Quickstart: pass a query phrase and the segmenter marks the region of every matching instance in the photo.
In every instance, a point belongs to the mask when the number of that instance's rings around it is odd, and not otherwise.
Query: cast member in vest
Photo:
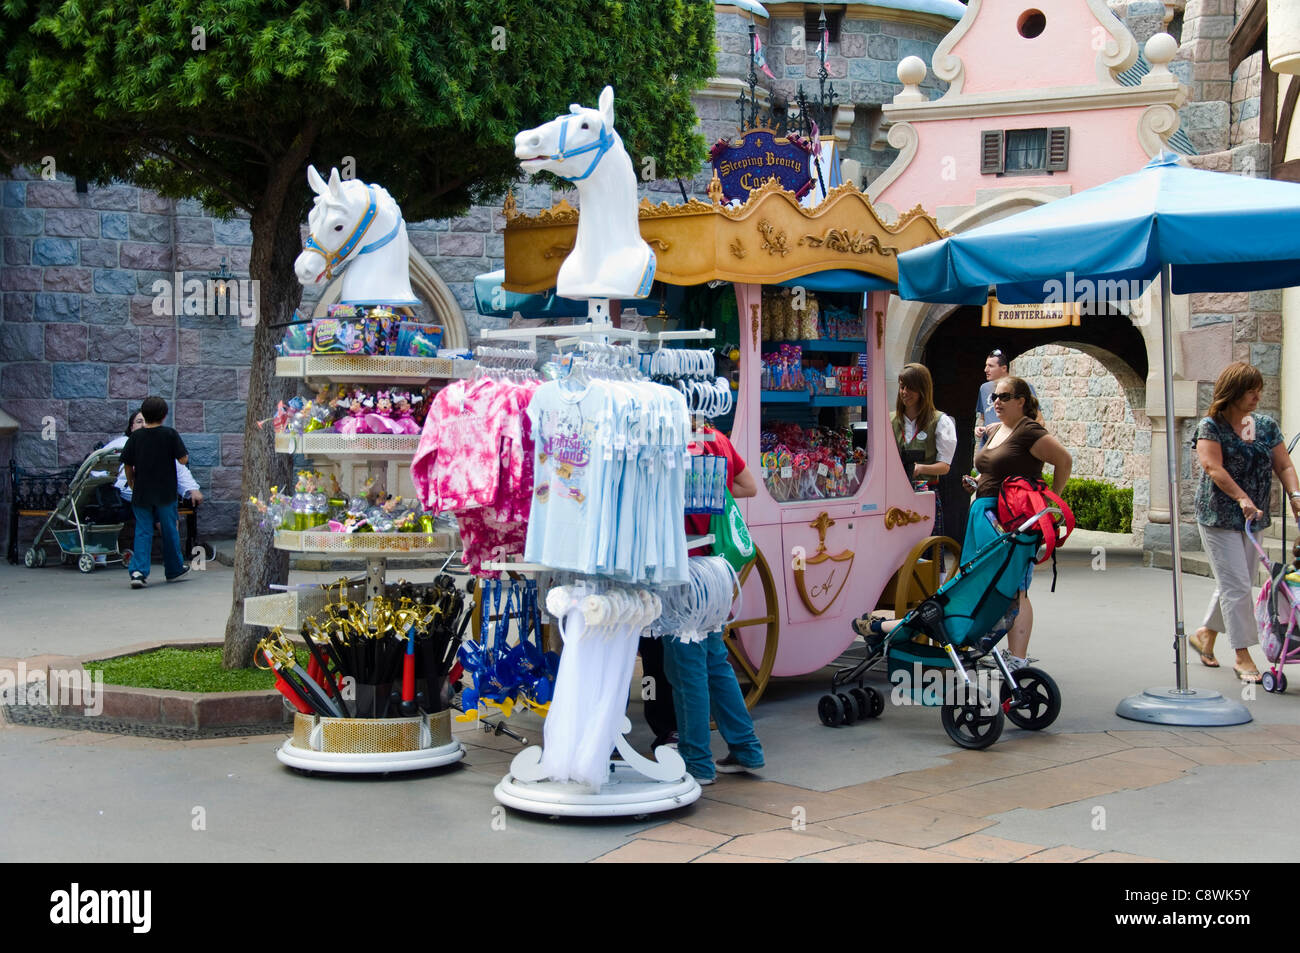
[[[929,490],[937,490],[939,478],[949,472],[957,443],[955,423],[951,417],[938,411],[933,404],[933,384],[929,370],[921,364],[909,363],[900,371],[895,411],[890,416],[896,442],[901,454],[905,451],[920,451],[922,456],[912,473],[913,482],[924,481]],[[942,512],[936,501],[935,533],[942,536]]]
[[[980,476],[974,488],[977,497],[971,507],[963,549],[963,559],[968,559],[1000,534],[996,526],[997,502],[1004,479],[1012,475],[1041,480],[1044,462],[1053,466],[1052,490],[1060,496],[1072,470],[1072,456],[1058,440],[1049,434],[1040,421],[1038,403],[1027,382],[1017,377],[1005,376],[996,380],[992,393],[999,422],[986,430],[987,443],[975,454],[974,465]],[[1007,636],[1007,650],[1002,652],[1010,670],[1024,667],[1034,615],[1027,594],[1032,575],[1032,562],[1021,584],[1018,611]]]

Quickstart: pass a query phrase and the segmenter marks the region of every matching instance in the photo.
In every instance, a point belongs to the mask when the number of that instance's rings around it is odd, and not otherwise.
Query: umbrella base
[[[701,795],[701,787],[689,773],[674,781],[657,781],[649,779],[627,764],[612,761],[609,780],[596,791],[582,783],[547,781],[523,781],[508,773],[495,788],[494,795],[499,802],[515,810],[557,817],[637,816],[673,810],[694,803]]]
[[[290,738],[277,749],[277,757],[283,764],[299,770],[330,773],[383,773],[420,770],[446,765],[461,760],[464,755],[464,748],[458,740],[439,747],[412,751],[365,753],[322,752],[297,747]]]
[[[1157,687],[1126,698],[1116,707],[1116,714],[1127,719],[1156,724],[1197,727],[1220,727],[1250,723],[1253,719],[1246,706],[1238,701],[1226,698],[1220,692],[1191,690],[1180,693],[1173,687],[1161,688]]]

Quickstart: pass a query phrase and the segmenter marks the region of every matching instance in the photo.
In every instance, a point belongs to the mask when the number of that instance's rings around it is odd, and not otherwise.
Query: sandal
[[[1196,632],[1187,637],[1188,644],[1199,653],[1202,664],[1206,667],[1217,668],[1221,666],[1215,657],[1212,648],[1208,650],[1204,647],[1204,640],[1198,641]]]
[[[1234,665],[1234,671],[1237,677],[1242,681],[1248,683],[1257,684],[1263,680],[1261,674],[1256,668],[1246,669]]]

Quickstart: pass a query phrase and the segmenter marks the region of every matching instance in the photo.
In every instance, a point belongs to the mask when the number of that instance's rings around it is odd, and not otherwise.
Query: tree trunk
[[[268,190],[270,199],[251,218],[253,241],[249,275],[260,283],[259,321],[255,330],[246,415],[241,500],[254,496],[265,498],[271,486],[289,489],[292,476],[292,456],[274,451],[274,436],[269,427],[259,429],[256,422],[272,416],[278,401],[290,399],[298,390],[298,381],[275,377],[276,344],[283,338],[283,329],[268,326],[291,321],[303,294],[292,265],[301,248],[298,202],[286,200],[290,186],[282,175]],[[226,669],[250,667],[262,629],[243,624],[245,598],[268,594],[270,584],[284,584],[288,578],[289,553],[275,549],[268,534],[259,528],[251,507],[242,507],[235,552],[232,609],[226,625],[223,665]]]

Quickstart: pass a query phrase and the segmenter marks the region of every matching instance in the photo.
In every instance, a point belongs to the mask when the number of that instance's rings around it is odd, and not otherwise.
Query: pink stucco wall
[[[1107,35],[1083,0],[983,0],[976,21],[951,51],[965,62],[966,76],[963,92],[970,94],[1044,86],[1086,86],[1096,83],[1096,55],[1105,45]],[[1046,25],[1044,31],[1035,38],[1023,38],[1016,27],[1020,19],[1030,9],[1044,14]]]

